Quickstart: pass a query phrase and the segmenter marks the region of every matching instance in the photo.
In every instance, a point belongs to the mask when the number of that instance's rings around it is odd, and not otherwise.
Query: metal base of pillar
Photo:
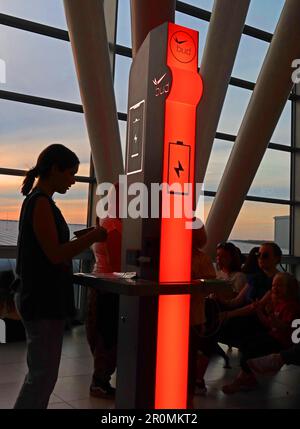
[[[146,408],[154,408],[155,386],[156,348],[158,298],[155,296],[142,297],[120,296],[120,313],[118,341],[117,380],[116,408],[125,408],[129,409]]]

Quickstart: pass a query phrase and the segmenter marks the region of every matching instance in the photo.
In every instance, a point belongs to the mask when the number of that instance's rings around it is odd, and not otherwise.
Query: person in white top
[[[232,243],[228,242],[218,244],[217,249],[216,261],[217,265],[217,270],[216,275],[218,279],[226,280],[231,282],[234,294],[238,294],[245,285],[247,283],[247,279],[245,274],[241,272],[241,267],[242,263],[241,258],[241,254],[238,248]]]

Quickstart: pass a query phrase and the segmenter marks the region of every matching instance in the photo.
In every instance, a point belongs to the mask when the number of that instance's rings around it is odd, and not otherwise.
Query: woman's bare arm
[[[232,299],[225,302],[225,306],[229,309],[234,309],[244,304],[246,296],[249,286],[250,285],[246,284],[245,285],[241,290],[236,297],[232,298]]]
[[[106,232],[104,228],[99,227],[77,239],[63,244],[59,243],[57,231],[53,214],[49,201],[46,197],[39,197],[36,202],[33,213],[33,229],[39,243],[46,256],[54,265],[71,259],[87,248],[96,241],[102,241],[106,239]]]
[[[236,309],[231,311],[228,311],[227,316],[227,318],[239,317],[244,316],[255,313],[258,305],[261,307],[265,307],[270,298],[271,293],[269,290],[261,299],[258,303],[252,303],[241,308]]]

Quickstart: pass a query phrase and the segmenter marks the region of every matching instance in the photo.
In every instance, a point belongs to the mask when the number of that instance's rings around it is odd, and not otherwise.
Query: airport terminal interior
[[[268,242],[276,242],[283,253],[279,271],[289,271],[300,281],[300,25],[300,4],[299,0],[54,0],[0,0],[0,292],[7,288],[7,280],[16,268],[17,245],[20,209],[23,199],[20,189],[26,171],[33,167],[39,153],[51,143],[62,143],[76,153],[80,161],[75,184],[66,195],[55,194],[54,200],[63,213],[71,233],[95,224],[97,198],[97,185],[105,181],[115,183],[117,175],[129,170],[126,163],[127,119],[132,98],[128,99],[128,92],[143,84],[143,74],[130,85],[130,68],[149,32],[167,21],[192,30],[199,33],[197,73],[202,77],[203,93],[196,115],[195,181],[204,183],[201,208],[208,239],[206,250],[215,263],[217,243],[229,241],[239,248],[245,258],[253,248]],[[258,376],[258,390],[225,395],[221,389],[239,373],[241,351],[227,344],[220,344],[230,360],[231,369],[224,368],[224,360],[219,353],[212,357],[205,375],[206,393],[194,395],[193,406],[198,409],[256,409],[299,408],[300,398],[299,382],[300,366],[286,365],[273,377]],[[74,284],[76,317],[67,323],[58,378],[48,409],[108,409],[116,407],[114,399],[92,397],[89,390],[93,372],[93,360],[86,336],[85,323],[87,312],[87,286]],[[6,318],[6,343],[0,343],[0,409],[9,409],[13,407],[27,371],[25,333],[20,321]],[[94,263],[92,251],[88,249],[73,259],[73,272],[90,272]],[[164,76],[160,68],[149,82],[149,92]],[[116,385],[117,369],[112,376],[112,386]]]

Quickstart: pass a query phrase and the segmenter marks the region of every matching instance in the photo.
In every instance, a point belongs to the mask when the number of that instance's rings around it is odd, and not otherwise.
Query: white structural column
[[[106,27],[107,37],[109,46],[110,60],[112,72],[114,71],[115,55],[114,51],[115,51],[116,38],[117,22],[118,0],[104,0],[104,12]]]
[[[291,63],[296,58],[300,58],[300,7],[299,0],[286,0],[271,43],[242,123],[230,157],[227,164],[220,184],[206,223],[209,240],[206,250],[212,254],[217,243],[228,238],[265,152],[273,132],[292,88],[293,84],[291,77],[292,72]]]
[[[116,106],[111,69],[108,43],[104,13],[103,0],[64,0],[64,4],[68,27],[84,110],[97,182],[109,181],[113,183],[117,180],[119,174],[123,174],[123,165]]]
[[[132,52],[133,58],[149,32],[152,29],[167,21],[170,22],[174,22],[175,16],[176,0],[131,0],[131,16],[132,38]]]
[[[200,74],[202,77],[204,85],[203,97],[197,109],[196,161],[195,168],[195,178],[197,183],[203,183],[220,116],[241,37],[249,6],[251,0],[215,0],[209,26],[202,61],[201,59]],[[200,38],[202,37],[200,28]]]
[[[291,199],[296,201],[300,201],[300,133],[300,100],[298,100],[293,103],[293,117],[294,121],[293,136],[293,147],[299,150],[292,155],[292,170]],[[291,220],[291,235],[290,233],[291,241],[291,251],[294,256],[300,257],[300,206],[299,205],[292,207],[291,212],[292,217]],[[295,92],[300,98],[300,82],[295,87]],[[300,266],[298,265],[295,273],[299,279],[300,274]],[[300,78],[300,68],[297,76]]]

